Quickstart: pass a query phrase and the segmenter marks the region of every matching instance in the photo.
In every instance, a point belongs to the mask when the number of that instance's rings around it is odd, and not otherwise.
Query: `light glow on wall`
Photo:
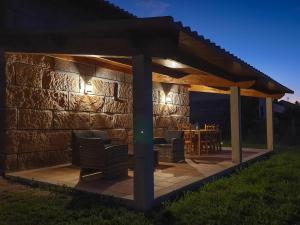
[[[87,82],[85,86],[85,93],[87,94],[91,94],[93,91],[93,87],[91,83],[92,82]]]
[[[184,68],[185,66],[183,64],[179,63],[176,61],[170,59],[166,59],[164,62],[164,65],[170,68]]]
[[[93,92],[93,86],[91,82],[89,81],[85,81],[84,79],[80,79],[79,88],[80,93],[88,94],[92,94]]]
[[[172,98],[170,96],[166,96],[165,101],[166,104],[168,104],[172,103]]]

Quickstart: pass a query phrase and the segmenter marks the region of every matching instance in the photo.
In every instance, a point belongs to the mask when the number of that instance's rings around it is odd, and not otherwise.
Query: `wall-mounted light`
[[[166,96],[165,101],[166,104],[168,104],[172,103],[172,100],[170,96]]]
[[[113,84],[115,85],[112,87],[114,87],[113,92],[114,90],[113,94],[114,100],[117,101],[118,99],[119,84],[117,82]]]
[[[92,82],[87,82],[85,85],[85,93],[87,94],[91,94],[93,91],[93,87],[91,83]]]
[[[80,93],[84,93],[85,85],[84,86],[84,82],[81,78],[79,81],[79,91]]]

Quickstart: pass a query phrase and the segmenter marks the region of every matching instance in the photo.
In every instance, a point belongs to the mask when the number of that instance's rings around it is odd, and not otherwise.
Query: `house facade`
[[[236,165],[242,164],[241,127],[241,96],[266,98],[267,150],[273,150],[273,118],[272,101],[292,91],[225,50],[170,17],[139,18],[103,0],[80,1],[58,0],[44,1],[30,0],[25,3],[19,0],[2,1],[1,14],[0,72],[1,80],[1,128],[0,169],[2,173],[52,166],[70,162],[72,156],[70,147],[73,131],[94,129],[107,131],[112,139],[124,141],[128,146],[129,152],[134,152],[133,201],[137,209],[146,210],[152,207],[155,201],[153,136],[159,136],[167,130],[175,129],[179,124],[189,122],[190,109],[189,102],[189,92],[201,92],[223,94],[230,96],[231,140],[231,160]]]

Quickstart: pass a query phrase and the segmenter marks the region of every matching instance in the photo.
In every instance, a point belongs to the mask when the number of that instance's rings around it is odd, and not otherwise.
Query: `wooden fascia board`
[[[156,73],[161,74],[167,75],[173,77],[182,77],[188,74],[185,73],[174,69],[173,69],[154,63],[152,63],[152,71]],[[117,58],[119,59],[113,58],[107,58],[107,57],[105,58],[111,61],[114,61],[119,63],[131,66],[132,64],[132,60],[129,58]]]
[[[189,91],[196,92],[212,93],[219,94],[228,94],[226,95],[230,94],[230,91],[220,89],[206,86],[202,85],[191,85],[189,89]]]
[[[108,56],[113,57],[117,56],[122,57],[126,57],[141,53],[157,57],[168,57],[173,54],[174,50],[176,47],[176,42],[164,37],[160,38],[155,38],[150,41],[144,40],[134,43],[131,38],[126,37],[114,38],[99,38],[74,36],[74,37],[67,35],[18,35],[16,36],[6,36],[3,42],[5,47],[5,51],[10,52],[42,53],[55,54],[70,54],[91,55]]]
[[[49,54],[64,54],[97,55],[112,55],[125,56],[132,55],[133,52],[129,45],[128,40],[121,38],[102,38],[72,37],[68,36],[52,35],[44,35],[38,36],[32,35],[34,36],[8,36],[4,43],[5,51],[10,52],[40,53]]]
[[[240,91],[241,96],[255,97],[259,98],[263,98],[270,97],[274,99],[279,99],[283,97],[284,95],[284,93],[276,94],[268,94],[255,90],[251,89],[247,89],[241,88],[241,93]],[[225,94],[229,95],[230,94],[230,90],[225,90],[212,87],[203,86],[199,85],[191,85],[189,89],[189,91],[196,92],[212,93],[219,94]]]

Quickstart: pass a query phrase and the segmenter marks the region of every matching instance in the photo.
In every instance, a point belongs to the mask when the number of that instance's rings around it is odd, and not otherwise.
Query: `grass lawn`
[[[51,224],[55,225],[70,224],[128,224],[132,225],[155,224],[189,224],[194,225],[223,224],[276,224],[280,225],[289,224],[300,224],[300,149],[288,150],[283,148],[268,159],[268,160],[256,163],[247,168],[240,171],[229,177],[224,178],[205,186],[197,191],[188,193],[176,201],[166,203],[162,208],[153,211],[146,215],[130,211],[125,208],[111,204],[109,200],[97,199],[91,196],[74,194],[57,190],[34,189],[18,185],[10,185],[15,188],[0,189],[0,225],[32,225]]]

